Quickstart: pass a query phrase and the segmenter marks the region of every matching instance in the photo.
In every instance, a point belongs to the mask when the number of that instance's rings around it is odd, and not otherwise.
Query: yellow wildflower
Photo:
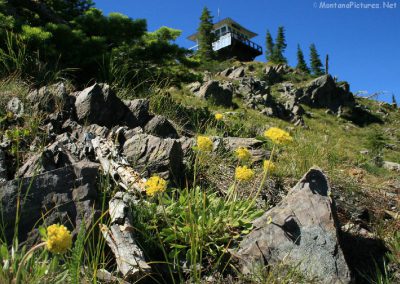
[[[158,193],[160,192],[164,192],[165,191],[167,187],[167,183],[164,179],[157,176],[153,176],[146,181],[145,186],[146,194],[149,196],[153,196]]]
[[[235,171],[235,178],[239,181],[247,181],[251,180],[254,176],[254,171],[246,166],[238,166]]]
[[[238,147],[240,148],[236,149],[235,153],[237,157],[240,161],[242,161],[246,162],[250,160],[252,156],[250,152],[247,148],[243,147]]]
[[[223,114],[220,113],[216,113],[215,115],[215,119],[218,121],[222,120],[224,118]]]
[[[198,136],[197,139],[197,146],[200,151],[209,152],[211,152],[213,148],[213,143],[211,139],[209,137],[205,136]]]
[[[65,226],[57,224],[54,224],[48,227],[47,228],[47,235],[45,240],[44,240],[46,244],[46,248],[51,252],[53,253],[60,254],[64,253],[69,249],[71,248],[72,244],[72,237],[70,232]]]
[[[278,144],[286,144],[292,142],[293,140],[289,133],[279,128],[273,127],[272,127],[263,133],[265,137],[270,139],[273,143]]]
[[[276,170],[276,166],[275,165],[272,161],[268,160],[264,160],[263,165],[263,167],[264,171],[268,171],[270,173],[274,172]]]

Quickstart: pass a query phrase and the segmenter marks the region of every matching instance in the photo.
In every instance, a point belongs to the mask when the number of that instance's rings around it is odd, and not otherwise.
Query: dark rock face
[[[304,95],[301,97],[300,101],[311,106],[316,107],[328,108],[335,112],[342,106],[353,107],[355,104],[355,100],[353,96],[349,91],[349,87],[348,84],[342,84],[337,86],[331,75],[324,75],[314,80],[308,84],[304,90]]]
[[[152,135],[144,134],[139,134],[133,136],[124,143],[123,148],[123,153],[134,168],[148,177],[152,174],[157,174],[166,179],[171,178],[179,179],[183,173],[183,154],[181,145],[177,140],[171,139],[163,139]]]
[[[97,197],[97,188],[98,164],[84,161],[68,166],[31,177],[9,181],[2,185],[0,189],[0,199],[2,207],[3,220],[6,222],[5,227],[6,236],[9,240],[13,237],[14,226],[16,218],[18,193],[20,194],[21,204],[21,214],[19,228],[19,237],[21,241],[26,240],[29,233],[29,239],[33,242],[38,237],[36,230],[32,231],[37,223],[49,225],[56,223],[64,224],[76,233],[79,230],[81,222],[85,222],[86,227],[90,225],[95,215],[99,213],[95,201]]]
[[[110,127],[117,125],[127,125],[131,127],[139,125],[135,118],[129,110],[129,109],[115,94],[107,84],[96,84],[80,92],[76,100],[75,104],[78,120],[83,123],[96,124],[103,126]]]
[[[239,246],[239,250],[233,254],[240,260],[243,272],[250,274],[255,265],[274,264],[282,261],[287,264],[295,266],[311,278],[316,278],[323,283],[351,283],[350,271],[338,241],[338,223],[335,208],[330,197],[330,187],[324,174],[318,169],[311,169],[279,204],[254,221],[254,230],[242,240]]]
[[[165,117],[158,115],[156,115],[146,124],[144,128],[144,132],[163,138],[178,138],[178,134],[175,128],[170,121],[168,121]]]
[[[139,125],[139,126],[143,127],[151,118],[151,116],[149,112],[149,100],[147,99],[136,99],[132,100],[124,101],[124,102],[129,109],[131,113],[132,113]]]
[[[211,80],[202,85],[198,92],[196,93],[195,93],[198,97],[209,100],[218,105],[231,106],[232,104],[232,97],[233,95],[231,86],[228,84],[223,84],[218,81],[212,80]]]

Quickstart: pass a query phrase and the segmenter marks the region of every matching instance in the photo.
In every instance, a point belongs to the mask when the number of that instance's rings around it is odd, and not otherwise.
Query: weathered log
[[[109,211],[111,218],[111,223],[109,227],[102,225],[101,228],[102,233],[107,243],[114,254],[119,272],[120,272],[125,280],[135,280],[150,272],[151,268],[146,262],[143,251],[140,249],[135,240],[134,228],[130,217],[133,198],[129,193],[118,192],[109,203]]]
[[[99,137],[94,138],[91,141],[96,157],[99,161],[105,174],[109,174],[115,182],[117,184],[126,190],[131,191],[135,191],[136,193],[140,193],[144,192],[144,186],[146,179],[142,178],[140,174],[132,168],[129,164],[119,153],[118,145],[112,137],[117,136],[125,129],[121,127],[117,130],[109,135],[107,139]]]

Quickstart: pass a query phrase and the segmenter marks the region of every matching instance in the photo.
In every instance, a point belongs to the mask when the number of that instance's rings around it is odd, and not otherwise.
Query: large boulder
[[[197,93],[195,93],[198,97],[209,100],[217,105],[230,106],[232,105],[232,98],[233,94],[231,85],[227,84],[223,84],[218,81],[214,80],[210,80],[203,84]]]
[[[143,175],[148,177],[153,174],[157,174],[166,179],[174,178],[178,179],[182,177],[183,163],[183,154],[181,145],[177,140],[168,138],[164,139],[152,135],[144,134],[137,134],[126,140],[123,146],[123,153],[134,169],[143,173]]]
[[[80,92],[76,99],[75,104],[77,117],[80,122],[90,124],[97,124],[103,126],[110,127],[122,124],[131,127],[137,126],[138,123],[129,108],[118,98],[108,84],[96,84]]]
[[[56,223],[60,223],[65,225],[75,233],[79,230],[81,222],[85,222],[87,228],[91,225],[95,217],[99,212],[96,202],[97,194],[98,168],[99,164],[83,161],[78,163],[40,174],[34,177],[28,177],[12,180],[5,183],[0,186],[0,200],[2,208],[2,219],[4,222],[4,231],[8,240],[12,238],[18,210],[17,207],[17,199],[21,200],[20,208],[19,229],[18,235],[21,242],[26,240],[29,234],[29,243],[33,244],[39,236],[36,226],[43,224],[48,225]]]
[[[243,239],[234,255],[239,259],[244,273],[250,273],[259,265],[284,263],[297,268],[309,278],[317,279],[319,283],[351,283],[350,270],[344,257],[338,238],[338,230],[339,226],[336,214],[336,210],[330,195],[331,190],[326,177],[319,169],[311,169],[279,204],[254,221],[254,230]]]
[[[300,102],[307,104],[313,107],[318,107],[331,109],[332,111],[336,112],[341,106],[352,107],[355,105],[355,101],[354,97],[350,91],[348,84],[343,84],[337,85],[331,75],[324,75],[312,81],[305,87],[304,91],[304,95],[301,97]]]

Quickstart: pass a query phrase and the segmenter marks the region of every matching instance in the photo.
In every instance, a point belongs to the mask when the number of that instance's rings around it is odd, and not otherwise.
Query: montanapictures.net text
[[[323,9],[396,9],[397,7],[397,3],[395,2],[388,2],[372,3],[368,3],[352,1],[346,3],[342,3],[330,2],[321,1],[319,4],[318,8]]]

